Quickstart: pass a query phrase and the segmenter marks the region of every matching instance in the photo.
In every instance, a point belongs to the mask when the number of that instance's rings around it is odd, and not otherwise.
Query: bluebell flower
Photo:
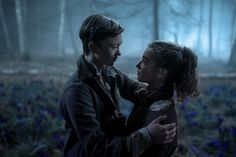
[[[216,116],[216,118],[215,116],[218,127],[223,123],[224,119],[224,118],[220,116]]]
[[[26,105],[24,103],[18,102],[17,104],[16,102],[16,107],[18,110],[25,111],[26,109]]]
[[[27,118],[20,118],[22,119],[17,119],[15,123],[17,124],[15,125],[24,126],[25,126],[29,124],[29,119]]]
[[[216,86],[210,86],[206,92],[207,95],[212,95],[218,97],[222,94],[221,93],[220,89]]]
[[[49,109],[49,108],[45,110],[53,117],[57,116],[56,115],[56,111],[53,109]]]
[[[208,107],[205,103],[203,99],[201,98],[203,97],[198,97],[200,98],[196,99],[195,103],[196,101],[196,105],[203,107],[201,108],[207,109]]]
[[[38,101],[43,100],[43,96],[40,95],[42,94],[36,94],[35,100]]]
[[[182,153],[180,154],[185,154],[187,151],[187,149],[185,145],[181,144],[179,144],[178,147],[178,152]]]
[[[3,128],[6,124],[6,119],[1,117],[0,118],[0,128]]]
[[[225,157],[226,152],[222,150],[220,150],[218,154],[218,157]]]
[[[44,152],[38,152],[37,155],[37,157],[50,157],[50,155]]]
[[[191,119],[197,116],[199,114],[195,111],[191,110],[186,113],[186,117],[187,119]]]
[[[29,92],[25,93],[26,100],[33,100],[34,98],[34,93],[31,92],[31,91],[27,91]]]
[[[42,108],[39,112],[39,117],[43,119],[45,119],[47,115],[47,110],[43,109]]]
[[[210,141],[209,144],[211,146],[217,149],[220,149],[221,145],[221,141],[217,139],[214,139]]]
[[[197,154],[198,152],[197,148],[195,146],[191,145],[190,149],[192,153]]]
[[[230,147],[230,142],[227,140],[226,140],[222,142],[222,147],[224,151],[228,150]]]
[[[235,127],[231,127],[233,128],[230,128],[230,134],[234,137],[236,137],[236,128]]]
[[[229,96],[232,97],[236,97],[236,90],[234,90],[236,89],[232,90],[229,92]]]
[[[234,104],[232,100],[228,98],[229,99],[225,99],[224,102],[224,103],[227,107],[232,108],[232,104]]]
[[[190,120],[189,119],[188,124],[190,127],[194,127],[198,126],[198,122],[196,121]]]

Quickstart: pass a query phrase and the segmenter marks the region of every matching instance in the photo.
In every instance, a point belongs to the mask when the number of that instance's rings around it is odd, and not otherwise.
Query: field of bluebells
[[[5,75],[0,77],[0,157],[61,157],[65,136],[64,127],[64,122],[58,111],[58,101],[65,78],[59,79],[51,78],[46,75],[34,77],[33,75],[28,75]],[[201,80],[201,96],[195,100],[187,99],[183,103],[178,105],[178,113],[180,118],[179,139],[180,137],[178,148],[174,156],[177,157],[236,157],[236,79],[222,78],[206,78]],[[122,108],[127,113],[130,108]]]
[[[206,78],[201,80],[201,96],[195,100],[188,99],[178,106],[180,121],[180,140],[176,156],[205,157],[236,157],[236,122],[235,124],[236,116],[236,83],[235,79],[223,78]]]

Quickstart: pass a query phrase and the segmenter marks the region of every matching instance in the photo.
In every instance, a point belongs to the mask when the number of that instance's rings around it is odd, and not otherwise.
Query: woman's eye
[[[147,64],[147,61],[145,60],[140,61],[144,64]]]

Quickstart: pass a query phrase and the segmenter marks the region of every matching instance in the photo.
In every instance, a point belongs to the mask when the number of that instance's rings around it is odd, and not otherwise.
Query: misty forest
[[[198,57],[198,72],[200,91],[200,96],[195,99],[188,98],[182,103],[177,105],[179,120],[179,137],[178,146],[173,156],[178,157],[236,157],[236,32],[236,0],[113,0],[0,0],[0,157],[62,157],[65,138],[64,121],[58,109],[58,101],[64,84],[68,78],[76,69],[76,61],[82,53],[82,44],[78,35],[80,26],[85,18],[92,14],[102,14],[118,21],[126,29],[122,35],[123,41],[121,48],[121,54],[114,66],[132,78],[136,79],[136,65],[150,41],[159,40],[167,41],[191,48]],[[133,104],[121,98],[121,108],[123,113],[128,116]]]

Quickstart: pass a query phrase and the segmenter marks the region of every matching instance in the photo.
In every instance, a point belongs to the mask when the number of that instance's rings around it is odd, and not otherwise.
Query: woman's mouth
[[[140,74],[139,70],[138,72],[137,70],[137,76],[141,75]]]

